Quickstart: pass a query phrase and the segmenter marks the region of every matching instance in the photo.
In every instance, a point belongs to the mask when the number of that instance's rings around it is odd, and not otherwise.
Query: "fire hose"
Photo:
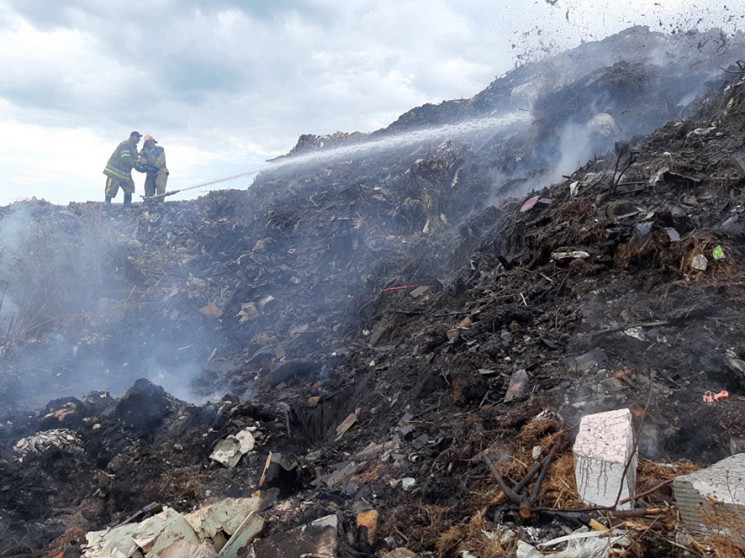
[[[175,190],[163,192],[165,193],[149,196],[140,195],[140,197],[145,201],[151,201],[164,198],[182,192],[204,187],[238,178],[255,174],[260,171],[263,167],[259,168],[222,178],[205,182],[191,186]]]

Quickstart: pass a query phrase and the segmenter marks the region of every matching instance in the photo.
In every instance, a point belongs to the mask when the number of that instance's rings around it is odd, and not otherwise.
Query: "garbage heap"
[[[275,556],[485,556],[735,555],[742,552],[740,469],[745,442],[744,250],[743,222],[745,73],[737,67],[717,75],[726,82],[689,118],[672,121],[650,134],[618,139],[620,131],[602,137],[609,150],[563,178],[554,172],[561,153],[548,150],[567,119],[538,98],[536,127],[509,127],[490,133],[486,144],[436,136],[410,146],[264,172],[248,190],[213,192],[197,200],[106,210],[92,203],[58,207],[32,200],[1,209],[4,267],[0,450],[0,556]],[[626,87],[639,66],[617,65],[549,94],[567,98],[619,90],[616,101],[636,98]],[[513,74],[467,103],[447,103],[441,111],[479,110],[522,83]],[[295,154],[321,152],[330,144],[377,141],[375,137],[305,138]],[[442,112],[424,106],[402,117],[392,130],[420,117],[438,127]],[[613,128],[605,117],[596,118],[595,130]],[[490,204],[496,189],[506,198]]]

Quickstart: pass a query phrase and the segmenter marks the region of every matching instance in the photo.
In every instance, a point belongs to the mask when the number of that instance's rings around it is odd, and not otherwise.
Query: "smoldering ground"
[[[718,65],[726,65],[742,53],[742,37],[723,41],[695,41],[695,34],[670,38],[635,28],[618,36],[538,64],[522,67],[471,99],[415,108],[389,127],[355,144],[338,147],[331,141],[302,156],[286,158],[268,166],[241,200],[217,196],[198,202],[178,202],[160,210],[149,208],[107,214],[94,205],[77,204],[59,213],[43,202],[18,203],[2,211],[0,240],[2,275],[5,399],[14,406],[31,397],[36,403],[63,395],[78,395],[94,389],[122,393],[137,378],[147,376],[188,398],[190,380],[204,372],[204,363],[231,352],[244,354],[244,361],[268,346],[281,345],[288,358],[300,358],[311,350],[333,351],[336,347],[319,347],[319,326],[332,323],[341,338],[357,327],[356,305],[363,289],[394,285],[406,277],[386,277],[386,243],[446,228],[488,204],[550,184],[592,156],[609,150],[615,141],[652,129],[684,110],[686,102],[706,94]],[[447,266],[446,256],[421,252],[432,280]],[[208,385],[247,393],[248,387],[223,376]],[[589,125],[599,115],[608,115],[615,125],[601,135]],[[249,375],[260,372],[252,363],[240,369]],[[219,312],[199,312],[212,302]],[[512,188],[500,187],[517,179]]]
[[[624,95],[613,95],[612,77],[636,76],[620,67],[570,82],[581,103],[545,102],[541,127],[521,126],[487,136],[437,137],[371,153],[364,150],[310,165],[286,165],[281,172],[263,172],[248,191],[217,191],[194,201],[105,210],[97,204],[74,204],[64,209],[35,201],[4,209],[7,296],[17,311],[38,301],[36,316],[55,308],[46,318],[21,321],[35,326],[3,341],[6,364],[17,386],[5,402],[46,380],[44,397],[59,399],[59,389],[89,391],[88,380],[113,391],[144,375],[158,382],[173,376],[188,390],[190,373],[197,371],[199,392],[229,390],[243,399],[253,385],[263,401],[287,411],[269,414],[262,446],[231,471],[206,467],[212,442],[246,425],[259,406],[230,399],[185,412],[214,419],[222,408],[241,407],[236,424],[224,413],[218,430],[206,419],[193,431],[175,412],[164,418],[164,406],[146,406],[158,397],[119,401],[129,418],[143,410],[180,425],[161,437],[146,419],[139,428],[121,431],[121,415],[96,414],[98,430],[78,421],[87,452],[60,459],[58,452],[19,464],[15,457],[2,464],[13,490],[3,490],[3,535],[31,548],[46,543],[63,530],[61,519],[79,522],[78,494],[95,506],[86,519],[94,529],[118,522],[151,500],[193,507],[207,496],[248,492],[261,473],[267,451],[303,456],[316,442],[325,449],[317,464],[330,473],[367,443],[389,440],[405,410],[422,414],[421,429],[437,440],[389,465],[391,478],[411,473],[421,491],[411,494],[407,516],[424,502],[453,505],[459,522],[470,514],[468,492],[456,489],[477,465],[471,457],[495,439],[497,425],[505,418],[504,441],[545,408],[542,399],[521,400],[506,410],[500,403],[512,369],[530,369],[531,395],[565,397],[567,407],[580,402],[582,414],[635,399],[648,383],[632,381],[632,394],[599,398],[594,376],[580,377],[563,366],[567,342],[579,336],[588,292],[611,288],[625,291],[636,306],[632,318],[649,320],[650,298],[610,255],[626,246],[635,224],[624,224],[625,235],[605,235],[608,204],[597,203],[593,192],[571,200],[564,182],[541,194],[554,200],[548,207],[523,215],[519,200],[483,210],[498,177],[539,188],[557,166],[603,147],[577,141],[595,115],[617,113],[616,126],[649,125],[649,114],[663,111],[656,95],[647,107],[622,116]],[[579,266],[551,262],[552,249],[574,242],[606,256]],[[380,475],[357,495],[381,494],[375,506],[392,512],[405,496]],[[626,305],[608,311],[611,292],[598,301],[596,329],[611,334]],[[426,107],[403,118],[408,130],[443,126],[437,107]],[[449,445],[454,450],[453,469],[440,463],[441,484],[431,491],[420,472],[432,471]],[[618,364],[641,354],[632,337],[605,348]],[[672,320],[691,292],[681,292],[679,300],[667,300],[658,317]],[[644,206],[654,207],[675,185],[644,189]],[[27,428],[60,427],[56,413],[37,414]],[[505,80],[490,91],[507,103],[520,80]],[[670,125],[656,145],[682,144],[686,136]],[[338,443],[337,425],[351,414],[362,421]],[[43,254],[51,271],[37,280],[38,269],[22,258]],[[676,435],[682,438],[700,424],[680,412],[659,414],[685,418]],[[12,425],[4,429],[7,455],[25,430]],[[642,449],[663,453],[669,446],[650,435]],[[686,395],[700,407],[699,378]],[[321,501],[327,487],[296,495]],[[430,288],[425,298],[409,296],[413,285]],[[704,455],[706,459],[720,458],[721,448],[712,443]],[[344,363],[329,373],[331,351]],[[674,449],[692,454],[698,439]],[[199,486],[175,483],[177,472]],[[330,504],[352,506],[354,501],[344,496]],[[702,203],[690,211],[709,213],[712,207]],[[701,355],[716,353],[715,345],[705,344]],[[659,335],[673,340],[677,325]],[[660,342],[659,363],[670,361]],[[468,107],[466,102],[447,105],[446,110]],[[648,270],[647,280],[659,280],[659,272]],[[310,490],[303,480],[290,490]],[[60,297],[48,294],[64,282]],[[516,193],[507,187],[495,199]],[[692,337],[702,323],[690,323]],[[670,244],[655,243],[664,254]],[[693,281],[701,293],[709,286]]]
[[[132,262],[142,251],[142,246],[136,239],[137,219],[110,215],[92,204],[60,211],[46,202],[20,202],[4,209],[0,221],[0,286],[3,292],[2,310],[4,409],[39,404],[62,396],[79,396],[94,389],[120,395],[139,377],[152,378],[180,395],[199,370],[192,362],[198,347],[204,350],[197,337],[174,338],[146,309],[158,305],[160,301],[149,300],[137,294],[138,272]]]

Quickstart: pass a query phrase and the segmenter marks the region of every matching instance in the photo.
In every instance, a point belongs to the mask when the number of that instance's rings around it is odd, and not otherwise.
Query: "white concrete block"
[[[619,501],[634,495],[636,482],[637,456],[634,450],[634,437],[631,413],[627,408],[613,411],[585,416],[581,421],[579,431],[573,450],[575,461],[575,478],[580,497],[587,505],[612,506],[615,502],[621,488]],[[630,502],[617,509],[632,509],[634,503]],[[631,462],[625,476],[623,475],[626,464],[631,457]]]

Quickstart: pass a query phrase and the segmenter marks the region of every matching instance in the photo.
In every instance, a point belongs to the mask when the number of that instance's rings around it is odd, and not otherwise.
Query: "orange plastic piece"
[[[703,396],[703,403],[712,403],[729,399],[729,391],[723,390],[718,393],[714,394],[711,390],[706,390]]]

